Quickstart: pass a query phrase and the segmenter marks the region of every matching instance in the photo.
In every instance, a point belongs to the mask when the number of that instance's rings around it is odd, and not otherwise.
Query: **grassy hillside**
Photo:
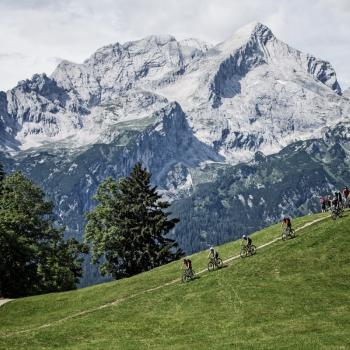
[[[285,242],[278,241],[259,250],[257,255],[243,260],[235,260],[220,271],[201,274],[199,278],[186,284],[175,281],[180,275],[180,263],[176,262],[131,278],[74,291],[19,299],[0,308],[0,349],[206,349],[350,349],[350,281],[350,213],[346,213],[342,219],[334,222],[327,218],[299,231],[296,239]],[[280,235],[280,226],[276,225],[252,235],[257,246],[270,241]],[[238,254],[240,242],[232,242],[219,248],[224,259]],[[205,268],[207,251],[193,256],[194,269],[198,271]],[[294,225],[298,227],[325,215],[320,214],[296,219]]]

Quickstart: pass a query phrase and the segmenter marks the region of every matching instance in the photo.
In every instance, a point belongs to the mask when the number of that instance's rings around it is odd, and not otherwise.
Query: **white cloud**
[[[346,0],[317,0],[310,2],[303,0],[215,0],[84,0],[63,0],[59,1],[47,0],[0,0],[1,21],[0,26],[0,89],[8,89],[15,85],[18,80],[28,78],[36,72],[46,72],[50,74],[57,64],[57,56],[74,61],[81,62],[92,54],[97,48],[110,43],[138,39],[150,34],[165,33],[174,34],[177,38],[196,37],[214,43],[224,40],[239,27],[249,22],[257,20],[269,26],[278,37],[294,47],[328,60],[334,65],[339,79],[343,86],[350,86],[350,66],[347,61],[350,54],[350,2]]]

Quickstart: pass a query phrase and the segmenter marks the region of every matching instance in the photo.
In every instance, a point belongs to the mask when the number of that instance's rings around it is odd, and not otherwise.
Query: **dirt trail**
[[[305,224],[302,226],[294,230],[297,232],[303,229],[320,221],[324,220],[330,216],[326,216],[315,220]],[[280,240],[281,240],[281,236],[278,237],[258,247],[257,246],[257,250],[261,249],[274,243]],[[223,261],[223,263],[228,263],[232,261],[240,258],[240,255],[236,255],[236,256],[231,257]],[[204,269],[200,271],[196,274],[201,274],[207,271],[207,269]]]
[[[65,317],[61,319],[50,322],[42,325],[27,329],[17,331],[9,333],[0,333],[0,337],[7,337],[11,336],[35,331],[50,327],[51,326],[59,324],[68,320],[89,314],[94,312],[108,307],[117,305],[123,302],[134,298],[142,295],[148,293],[158,290],[181,281],[182,279],[178,278],[164,284],[130,295],[102,305],[97,307],[81,311]],[[300,227],[295,230],[296,232],[301,230],[316,223],[324,220],[330,217],[328,216],[314,220]],[[280,236],[256,248],[261,249],[267,246],[272,244],[277,241],[281,240]],[[229,258],[223,261],[226,264],[232,261],[240,258],[240,254]],[[208,271],[206,267],[205,269],[198,271],[196,275],[202,274]],[[6,299],[4,300],[11,301]]]
[[[11,301],[12,300],[14,299],[0,299],[0,307],[6,303]]]

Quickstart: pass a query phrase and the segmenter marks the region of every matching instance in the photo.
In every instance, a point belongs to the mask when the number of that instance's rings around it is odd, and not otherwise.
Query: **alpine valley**
[[[278,40],[267,27],[259,23],[252,23],[240,29],[225,41],[214,46],[195,39],[177,41],[173,36],[150,36],[138,41],[114,44],[101,48],[82,64],[62,61],[50,77],[42,74],[21,82],[11,90],[0,93],[0,161],[4,163],[7,172],[21,170],[43,189],[55,203],[58,221],[66,226],[67,235],[82,239],[85,221],[84,214],[94,206],[93,196],[99,183],[108,176],[116,178],[127,175],[137,160],[153,173],[153,181],[172,202],[172,212],[182,220],[172,234],[188,254],[205,248],[209,245],[226,242],[280,220],[282,215],[296,216],[318,211],[318,197],[350,182],[350,90],[342,92],[334,70],[329,63],[299,51]],[[86,261],[82,286],[101,281],[96,268]]]

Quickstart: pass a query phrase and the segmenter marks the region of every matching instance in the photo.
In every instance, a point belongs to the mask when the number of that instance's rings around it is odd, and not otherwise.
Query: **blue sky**
[[[6,90],[12,87],[20,80],[29,78],[35,73],[45,72],[50,74],[61,59],[66,59],[81,63],[101,46],[116,42],[123,42],[144,37],[151,34],[171,34],[180,39],[196,37],[214,44],[224,40],[232,34],[239,27],[253,21],[258,21],[269,26],[277,37],[294,47],[331,62],[335,68],[340,82],[343,89],[350,86],[350,0],[263,0],[88,0],[0,0],[0,90]]]

